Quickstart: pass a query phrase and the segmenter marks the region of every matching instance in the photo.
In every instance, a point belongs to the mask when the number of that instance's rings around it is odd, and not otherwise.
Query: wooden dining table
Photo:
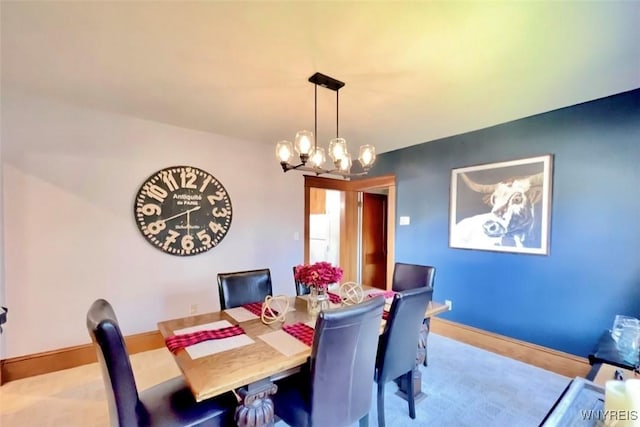
[[[295,354],[286,354],[265,341],[267,334],[281,329],[283,324],[292,324],[298,322],[313,324],[313,318],[307,313],[306,296],[289,297],[289,308],[284,322],[264,323],[259,317],[252,320],[239,322],[226,311],[208,313],[158,322],[158,329],[165,339],[174,335],[176,331],[213,322],[227,320],[231,325],[239,324],[253,343],[196,358],[192,358],[184,349],[177,351],[174,356],[176,362],[197,401],[201,401],[229,391],[235,391],[241,399],[236,412],[236,423],[240,426],[273,424],[273,403],[269,397],[278,390],[273,380],[287,376],[296,371],[306,363],[311,353],[311,348],[305,345]],[[425,318],[444,312],[449,309],[447,305],[431,301],[426,309]],[[384,319],[380,327],[382,332],[384,325]]]

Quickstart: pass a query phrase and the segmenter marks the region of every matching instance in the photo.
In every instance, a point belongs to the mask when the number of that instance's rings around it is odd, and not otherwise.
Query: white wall
[[[113,304],[125,335],[155,330],[157,321],[188,315],[191,303],[198,303],[199,313],[219,309],[216,280],[217,272],[270,267],[274,282],[274,293],[295,294],[291,268],[303,259],[302,240],[294,241],[294,232],[303,235],[303,181],[300,173],[283,174],[273,154],[273,145],[231,139],[226,137],[62,103],[7,89],[2,98],[2,159],[4,168],[4,211],[6,302],[11,312],[5,335],[6,350],[3,357],[12,357],[90,342],[85,326],[86,311],[94,299],[104,297]],[[165,255],[144,240],[134,223],[133,210],[134,195],[143,181],[156,170],[175,165],[193,165],[211,173],[226,187],[233,205],[233,220],[228,234],[218,246],[205,253],[189,257]]]

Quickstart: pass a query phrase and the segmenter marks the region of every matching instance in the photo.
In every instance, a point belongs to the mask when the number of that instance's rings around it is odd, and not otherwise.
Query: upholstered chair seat
[[[140,402],[146,416],[144,422],[139,425],[152,426],[235,426],[233,415],[238,401],[233,394],[229,393],[223,396],[224,406],[221,399],[210,399],[200,403],[195,402],[191,391],[182,377],[176,377],[140,392]]]

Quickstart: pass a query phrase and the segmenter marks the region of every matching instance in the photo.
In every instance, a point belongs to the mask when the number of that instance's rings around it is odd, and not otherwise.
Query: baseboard
[[[578,376],[585,377],[591,368],[587,359],[482,330],[439,318],[435,317],[431,319],[431,331],[438,334],[543,368],[572,378]],[[96,353],[92,344],[87,344],[40,353],[7,359],[0,361],[0,384],[15,380],[96,362]],[[164,346],[164,342],[158,330],[127,336],[125,340],[130,354],[156,349]]]
[[[572,378],[577,376],[585,377],[591,369],[588,359],[534,344],[514,339],[440,318],[434,317],[431,321],[431,332],[447,337],[505,356]]]
[[[86,344],[66,348],[7,359],[0,361],[0,385],[10,381],[70,368],[96,362],[96,351],[92,344]],[[133,354],[162,347],[164,343],[163,338],[157,330],[125,337],[128,353]]]

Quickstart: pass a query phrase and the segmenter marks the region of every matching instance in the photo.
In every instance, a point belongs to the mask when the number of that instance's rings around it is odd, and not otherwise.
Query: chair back
[[[392,281],[392,290],[397,291],[397,292],[420,287],[434,287],[435,267],[421,265],[401,263],[395,263]]]
[[[306,286],[300,281],[296,279],[295,278],[296,267],[294,265],[293,269],[294,279],[296,290],[296,295],[298,296],[305,295],[310,293],[310,287]]]
[[[91,306],[86,317],[87,328],[97,352],[97,356],[102,372],[109,409],[109,416],[112,426],[139,426],[139,417],[144,417],[146,410],[140,401],[129,357],[119,325],[111,305],[105,299],[98,299]]]
[[[360,304],[333,310],[321,312],[317,319],[310,362],[311,378],[311,426],[330,426],[351,425],[369,413],[371,402],[376,353],[384,303],[384,297],[375,297]]]
[[[401,376],[414,368],[416,363],[416,353],[420,329],[428,303],[432,300],[433,288],[429,287],[422,287],[396,293],[394,297],[384,331],[380,338],[380,343],[376,365],[378,382],[383,383]]]
[[[259,269],[259,270],[225,273],[219,273],[217,276],[221,310],[237,307],[250,303],[264,301],[267,295],[272,295],[272,285],[270,269]]]

